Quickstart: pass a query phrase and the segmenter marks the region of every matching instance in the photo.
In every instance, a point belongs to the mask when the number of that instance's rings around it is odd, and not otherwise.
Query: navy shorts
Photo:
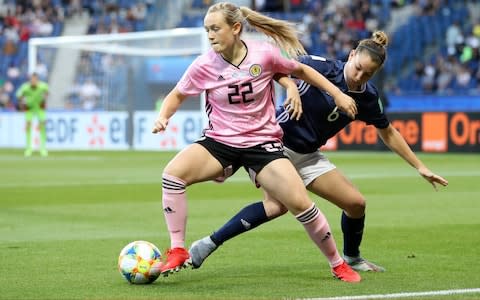
[[[195,142],[206,148],[212,156],[218,160],[224,169],[224,178],[218,178],[217,181],[223,181],[227,178],[235,173],[242,166],[247,170],[253,182],[257,184],[255,179],[257,174],[268,164],[273,161],[282,158],[288,159],[283,152],[283,144],[279,142],[268,142],[247,148],[236,148],[220,143],[209,137],[205,137]]]

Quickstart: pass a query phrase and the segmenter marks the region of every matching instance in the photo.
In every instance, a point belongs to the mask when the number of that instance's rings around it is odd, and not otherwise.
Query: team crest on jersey
[[[254,64],[250,67],[249,72],[252,77],[257,77],[262,73],[262,69],[261,65],[257,64]]]

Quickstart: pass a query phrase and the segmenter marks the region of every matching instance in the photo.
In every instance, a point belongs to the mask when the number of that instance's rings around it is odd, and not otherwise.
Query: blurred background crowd
[[[388,106],[388,95],[459,95],[480,96],[480,1],[475,0],[297,0],[233,0],[235,4],[248,6],[277,18],[287,19],[298,24],[303,44],[309,53],[327,57],[344,59],[361,39],[369,37],[374,30],[380,29],[386,31],[390,38],[387,61],[380,73],[375,76],[375,82]],[[68,35],[71,24],[82,24],[80,34],[105,34],[174,28],[203,26],[203,17],[208,7],[217,1],[209,0],[177,0],[173,1],[135,0],[0,0],[0,110],[16,110],[18,104],[15,95],[16,88],[28,78],[28,42],[30,38]],[[102,73],[91,71],[106,65],[117,65],[121,71],[122,61],[82,55],[77,66],[78,72],[64,105],[66,109],[103,109],[96,99],[104,92],[100,78],[90,75]],[[43,81],[49,80],[52,59],[39,57],[35,70]]]

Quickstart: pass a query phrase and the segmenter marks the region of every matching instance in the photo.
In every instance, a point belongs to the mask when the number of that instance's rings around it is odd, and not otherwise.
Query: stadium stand
[[[296,22],[303,33],[302,41],[309,53],[328,57],[345,58],[358,41],[369,36],[373,30],[380,29],[386,30],[390,37],[389,55],[382,73],[376,76],[376,84],[381,90],[383,97],[393,110],[428,109],[432,106],[425,94],[446,103],[437,107],[447,107],[454,102],[447,99],[450,95],[480,95],[479,47],[480,43],[480,2],[472,0],[359,0],[347,1],[317,0],[266,0],[248,1],[234,1],[238,5],[257,4],[255,8],[272,16]],[[26,63],[28,38],[42,36],[59,36],[68,21],[77,15],[88,12],[87,34],[125,32],[180,27],[201,27],[206,10],[215,0],[188,0],[164,1],[90,0],[76,1],[46,0],[33,1],[7,0],[0,5],[1,25],[0,45],[2,49],[0,60],[0,108],[15,109],[16,100],[12,91],[26,78]],[[99,85],[99,78],[91,78],[88,70],[100,66],[100,57],[80,58],[77,68],[87,70],[77,75],[67,106],[74,109],[83,108],[79,88],[87,82]],[[37,70],[46,78],[50,62],[41,59]],[[406,104],[405,95],[414,97],[415,102]],[[457,105],[463,101],[454,101]],[[399,104],[395,99],[402,99]],[[469,108],[478,109],[474,105]]]
[[[57,36],[61,34],[63,24],[65,8],[60,1],[50,1],[49,3],[38,1],[27,4],[31,1],[11,1],[4,1],[0,8],[1,23],[0,28],[1,32],[0,39],[0,45],[2,53],[0,57],[0,107],[13,110],[16,105],[16,99],[14,95],[14,91],[21,83],[27,79],[27,70],[28,40],[33,37]],[[42,79],[46,79],[46,71],[44,66],[37,70]]]
[[[478,16],[469,13],[480,10],[476,1],[436,1],[432,0],[420,1],[400,1],[384,0],[364,1],[360,0],[347,2],[343,1],[314,1],[296,1],[295,9],[285,13],[282,1],[265,1],[266,5],[259,8],[268,12],[273,17],[299,22],[301,30],[305,32],[303,42],[309,53],[331,57],[346,58],[348,52],[360,39],[368,37],[376,28],[388,28],[392,16],[403,9],[411,11],[405,22],[389,31],[390,36],[389,57],[385,66],[385,76],[391,79],[385,86],[386,91],[397,94],[404,93],[478,93],[480,75],[478,69],[479,54],[480,25]],[[191,8],[185,12],[183,18],[177,26],[181,27],[192,27],[201,26],[205,10],[213,1],[197,1],[192,2]],[[462,24],[454,47],[447,45],[445,33],[455,24]],[[454,66],[446,66],[451,69],[449,84],[442,83],[447,76],[442,73],[446,61],[453,62]],[[425,65],[425,69],[419,73],[419,64]],[[473,5],[477,9],[469,9],[468,5]],[[431,71],[431,63],[435,64]]]
[[[92,0],[74,1],[49,0],[33,1],[7,0],[0,4],[1,33],[0,38],[0,45],[2,52],[0,59],[0,108],[11,110],[17,109],[17,100],[15,96],[15,89],[28,78],[27,66],[28,46],[28,39],[35,37],[61,36],[66,23],[79,16],[87,14],[88,30],[84,34],[93,34],[138,31],[146,30],[149,15],[153,14],[153,1],[143,0],[134,1],[124,0],[117,1],[107,0]],[[39,57],[39,63],[35,70],[43,80],[48,80],[48,71],[52,63],[52,57]],[[87,77],[78,76],[75,80],[74,86],[82,85],[87,81]],[[79,103],[77,94],[74,88],[72,103]],[[81,62],[98,67],[98,61]],[[91,78],[94,84],[96,78]]]

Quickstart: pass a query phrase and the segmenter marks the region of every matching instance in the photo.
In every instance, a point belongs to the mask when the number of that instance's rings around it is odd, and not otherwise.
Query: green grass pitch
[[[334,152],[326,154],[363,192],[368,202],[366,228],[362,248],[362,255],[388,268],[386,273],[362,274],[364,280],[359,284],[347,284],[331,278],[327,262],[307,236],[302,227],[290,214],[273,221],[226,243],[197,270],[188,269],[145,286],[130,285],[122,278],[117,269],[117,257],[123,246],[134,240],[147,240],[157,245],[162,252],[170,245],[161,206],[161,176],[163,168],[174,153],[146,152],[51,152],[49,158],[23,158],[21,150],[0,150],[0,299],[284,299],[352,296],[480,288],[480,154],[419,154],[420,158],[435,172],[447,178],[451,184],[437,192],[400,158],[389,152]],[[245,205],[261,199],[262,195],[248,180],[245,172],[241,169],[230,181],[223,184],[201,183],[188,188],[189,206],[187,244],[212,232]],[[342,248],[340,225],[340,210],[322,199],[312,196],[329,220],[338,246]],[[422,299],[480,299],[480,293],[422,297]]]

